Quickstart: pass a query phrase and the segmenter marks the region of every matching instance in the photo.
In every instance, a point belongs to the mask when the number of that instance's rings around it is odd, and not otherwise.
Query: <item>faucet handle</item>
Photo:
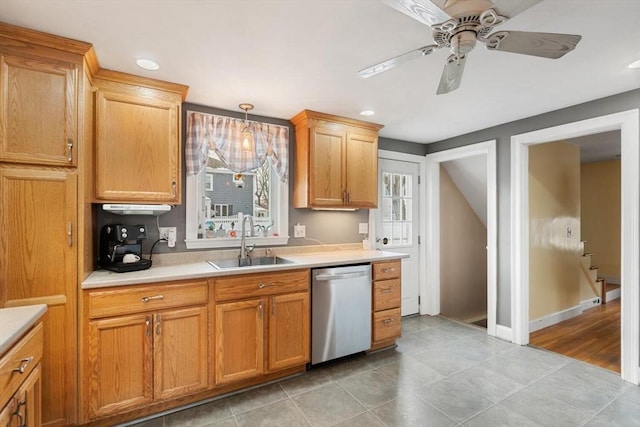
[[[245,248],[245,253],[247,256],[252,253],[255,248],[255,244],[248,246]]]

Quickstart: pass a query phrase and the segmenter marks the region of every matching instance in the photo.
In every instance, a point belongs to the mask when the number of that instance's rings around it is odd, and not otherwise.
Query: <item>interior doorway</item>
[[[487,192],[486,154],[442,162],[440,170],[440,233],[442,237],[440,241],[440,314],[445,317],[462,322],[486,328],[487,324]]]
[[[621,376],[625,380],[637,385],[639,380],[639,349],[640,339],[639,310],[640,304],[638,284],[640,279],[640,267],[638,261],[640,257],[640,196],[638,186],[640,179],[640,151],[638,139],[640,131],[639,110],[632,110],[513,136],[511,149],[512,259],[512,322],[513,342],[524,345],[529,342],[529,185],[528,169],[530,146],[548,142],[573,138],[611,130],[619,129],[621,133],[621,170],[622,184],[621,253],[622,257],[621,282]]]
[[[427,193],[427,233],[426,244],[429,255],[426,261],[427,274],[426,288],[424,294],[428,297],[424,305],[425,314],[436,315],[441,313],[441,212],[440,208],[441,192],[440,176],[442,163],[481,155],[486,167],[486,205],[487,211],[486,226],[487,240],[486,244],[487,308],[487,334],[497,336],[496,320],[497,314],[497,191],[496,168],[496,141],[492,140],[427,155],[427,175],[426,179]]]

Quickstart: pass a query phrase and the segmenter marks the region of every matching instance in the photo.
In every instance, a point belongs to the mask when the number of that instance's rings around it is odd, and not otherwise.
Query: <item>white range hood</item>
[[[172,207],[171,205],[163,204],[153,205],[155,204],[103,204],[103,210],[112,213],[120,215],[149,215],[158,216],[171,211]]]

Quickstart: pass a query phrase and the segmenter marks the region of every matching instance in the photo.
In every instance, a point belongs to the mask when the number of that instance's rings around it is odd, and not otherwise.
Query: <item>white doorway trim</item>
[[[425,293],[426,301],[425,308],[426,314],[435,315],[440,314],[440,164],[447,161],[479,155],[486,155],[487,187],[487,333],[492,336],[496,336],[497,296],[497,218],[496,139],[430,154],[426,155],[427,163],[426,185],[427,189],[427,223],[426,246],[427,254],[426,263],[427,277]]]
[[[636,109],[512,136],[511,141],[511,234],[512,248],[511,271],[511,297],[513,342],[524,345],[529,343],[529,253],[528,152],[529,146],[603,132],[617,129],[621,130],[621,188],[622,208],[621,231],[621,333],[621,373],[622,379],[637,385],[639,381],[640,361],[639,357],[640,337],[640,287],[640,194],[639,190],[640,174],[640,111]]]
[[[421,236],[421,244],[419,244],[419,258],[418,262],[419,266],[419,300],[424,301],[426,293],[426,287],[424,286],[426,274],[426,251],[424,242],[426,234],[426,225],[424,220],[426,213],[426,192],[424,182],[426,174],[426,160],[424,156],[385,150],[378,150],[378,158],[416,163],[419,165],[419,174],[420,178],[419,193],[419,215],[420,219],[419,232],[419,236]],[[374,238],[376,232],[375,227],[375,214],[376,210],[369,210],[369,234],[370,238]],[[420,314],[426,314],[423,301],[420,304]]]

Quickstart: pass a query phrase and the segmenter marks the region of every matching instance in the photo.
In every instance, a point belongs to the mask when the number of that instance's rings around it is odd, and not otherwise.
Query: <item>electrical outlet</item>
[[[298,225],[294,225],[294,238],[305,238],[306,236],[306,229],[305,225],[304,225],[296,224]]]
[[[168,241],[172,235],[175,242],[176,231],[176,227],[159,227],[159,239],[165,239]]]
[[[359,234],[368,234],[368,223],[359,223]]]

